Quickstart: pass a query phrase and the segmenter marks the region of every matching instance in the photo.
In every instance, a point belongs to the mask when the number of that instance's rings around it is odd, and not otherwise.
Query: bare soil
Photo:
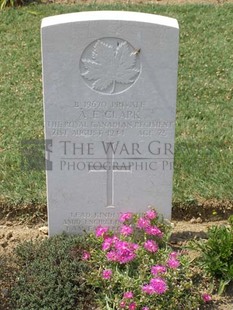
[[[0,221],[0,254],[11,254],[17,245],[25,241],[42,240],[46,239],[48,237],[47,232],[47,226],[43,222],[33,225],[20,224],[18,221]],[[173,229],[172,243],[178,247],[184,245],[186,242],[195,238],[200,239],[200,238],[205,239],[208,228],[214,225],[223,225],[227,224],[227,221],[216,221],[202,222],[201,218],[194,218],[189,221],[172,221]]]

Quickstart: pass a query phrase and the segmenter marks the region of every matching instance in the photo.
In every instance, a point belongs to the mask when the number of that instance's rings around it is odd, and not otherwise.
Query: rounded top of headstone
[[[78,22],[93,21],[102,20],[111,21],[109,20],[116,21],[126,21],[139,22],[156,24],[175,28],[179,28],[178,23],[176,19],[164,16],[152,14],[135,12],[117,11],[91,11],[87,12],[83,12],[64,14],[47,17],[43,19],[41,27],[45,27],[54,26],[58,24]]]

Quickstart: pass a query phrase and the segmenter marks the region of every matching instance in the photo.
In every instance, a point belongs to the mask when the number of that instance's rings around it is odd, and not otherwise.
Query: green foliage
[[[233,230],[233,215],[231,215],[228,220],[230,225],[231,225],[231,226]]]
[[[13,261],[12,257],[8,254],[10,253],[1,254],[0,252],[0,303],[0,309],[3,310],[9,310],[9,301],[8,299],[10,294],[9,293],[14,284],[15,279],[17,275],[17,268]]]
[[[0,0],[0,9],[2,10],[6,8],[7,7],[15,7],[27,4],[34,1],[34,0],[32,1],[28,0]],[[36,0],[35,1],[39,2],[40,1]]]
[[[0,8],[1,10],[8,6],[9,6],[13,7],[18,5],[18,0],[0,0]]]
[[[232,217],[229,221],[231,225],[212,226],[208,231],[207,235],[208,239],[206,240],[194,241],[190,243],[191,248],[200,251],[200,257],[198,257],[198,261],[203,270],[207,272],[211,277],[219,281],[219,295],[224,291],[226,285],[233,281],[233,232]]]
[[[71,237],[64,235],[52,238],[42,242],[31,242],[25,243],[18,247],[16,251],[16,262],[19,268],[19,272],[17,276],[17,280],[11,294],[12,308],[19,310],[63,309],[66,310],[70,309],[85,310],[87,309],[86,303],[91,304],[94,298],[93,291],[85,282],[84,274],[88,272],[89,268],[85,262],[81,260],[81,249],[84,243],[84,237]]]

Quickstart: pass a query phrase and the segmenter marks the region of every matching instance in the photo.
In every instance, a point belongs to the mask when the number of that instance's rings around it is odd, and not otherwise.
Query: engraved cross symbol
[[[128,172],[132,173],[131,166],[129,165],[128,167],[124,166],[121,166],[117,165],[117,169],[115,166],[114,168],[114,156],[111,148],[109,148],[107,152],[107,167],[102,169],[94,169],[92,168],[91,167],[90,172],[96,172],[94,173],[103,172],[107,173],[107,184],[106,188],[107,198],[107,203],[106,208],[115,208],[114,203],[114,183],[115,173],[120,172]]]

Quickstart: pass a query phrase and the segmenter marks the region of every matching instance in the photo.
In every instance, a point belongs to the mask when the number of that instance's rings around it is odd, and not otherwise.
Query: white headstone
[[[84,229],[90,231],[99,225],[108,226],[115,226],[118,215],[122,212],[141,212],[146,210],[148,205],[152,205],[167,218],[171,217],[172,184],[177,80],[178,46],[178,22],[174,19],[145,13],[103,11],[99,12],[87,12],[67,14],[45,18],[42,22],[43,83],[44,91],[45,136],[47,140],[47,183],[49,234],[53,235],[65,231],[69,233],[81,233]]]

